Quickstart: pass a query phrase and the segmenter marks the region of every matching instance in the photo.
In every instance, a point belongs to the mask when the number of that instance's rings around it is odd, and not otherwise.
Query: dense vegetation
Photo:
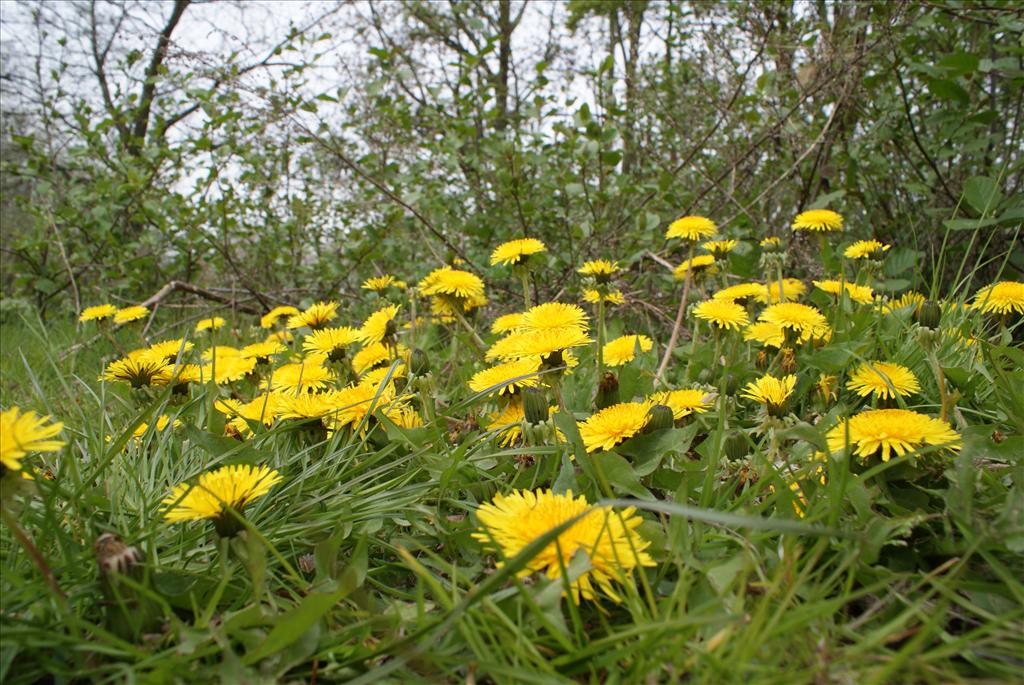
[[[423,2],[280,5],[164,3],[21,3],[4,7],[0,479],[2,602],[0,681],[31,682],[1004,682],[1024,670],[1024,351],[1022,136],[1024,92],[1024,15],[1015,6],[942,3]]]

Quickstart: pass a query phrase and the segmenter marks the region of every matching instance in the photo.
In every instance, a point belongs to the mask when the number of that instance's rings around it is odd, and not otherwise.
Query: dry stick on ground
[[[237,310],[256,315],[261,315],[263,310],[248,305],[238,304],[234,298],[224,296],[208,290],[180,281],[170,281],[156,293],[141,303],[142,306],[153,307],[153,310],[142,333],[144,337],[155,318],[155,314],[161,302],[174,292],[178,291],[190,293],[210,300],[227,304]]]

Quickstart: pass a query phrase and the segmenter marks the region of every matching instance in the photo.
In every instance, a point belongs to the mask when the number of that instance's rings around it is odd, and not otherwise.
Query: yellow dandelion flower
[[[182,421],[175,419],[172,424],[170,417],[165,414],[159,416],[156,422],[156,431],[161,432],[165,430],[169,425],[173,428],[181,427]],[[133,432],[132,438],[137,440],[143,437],[149,429],[150,425],[143,421]]]
[[[238,381],[253,373],[256,365],[256,358],[244,358],[240,356],[232,356],[217,359],[211,363],[203,365],[203,371],[206,378],[212,377],[217,386]]]
[[[721,299],[712,299],[700,303],[694,307],[694,316],[712,323],[719,328],[728,330],[732,329],[739,330],[749,323],[748,315],[744,307],[731,300]]]
[[[400,305],[389,305],[375,312],[366,319],[360,329],[361,340],[365,343],[370,344],[392,340],[398,331],[398,324],[396,319],[400,310]]]
[[[477,393],[487,392],[500,395],[506,393],[511,395],[517,393],[520,388],[527,387],[536,387],[539,383],[539,378],[535,375],[542,363],[538,357],[528,357],[522,359],[504,363],[478,372],[471,378],[468,384],[471,390]]]
[[[340,327],[336,328],[326,328],[315,331],[303,339],[303,348],[306,352],[326,355],[332,361],[338,361],[344,357],[347,348],[363,340],[364,331],[351,327]],[[386,332],[387,322],[374,321],[375,333],[379,327]],[[368,322],[380,313],[380,311],[371,316]],[[397,313],[397,305],[395,309]]]
[[[798,340],[804,341],[812,337],[819,338],[828,334],[830,329],[826,319],[822,313],[814,307],[792,302],[772,304],[759,315],[759,320],[781,326],[785,330],[794,330]]]
[[[113,317],[113,322],[119,325],[139,320],[147,316],[150,312],[149,308],[139,305],[122,308],[116,311]]]
[[[572,304],[554,303],[544,303],[532,307],[523,314],[518,329],[523,332],[530,332],[561,329],[575,329],[585,333],[589,327],[589,320],[587,315],[581,307]]]
[[[496,495],[493,502],[481,505],[476,514],[482,529],[473,537],[487,545],[495,545],[505,559],[513,558],[531,543],[562,524],[576,521],[529,561],[518,573],[521,578],[538,571],[554,581],[562,578],[563,569],[568,569],[578,552],[582,552],[588,561],[588,569],[570,583],[569,591],[574,601],[597,599],[598,588],[614,602],[622,601],[614,586],[625,583],[634,569],[656,565],[646,550],[650,543],[642,538],[637,530],[643,521],[632,506],[618,512],[609,507],[591,506],[583,496],[574,497],[571,490],[563,495],[539,489],[535,492],[514,490],[510,495]]]
[[[683,280],[688,272],[697,275],[707,273],[716,273],[717,269],[714,256],[710,255],[699,255],[683,262],[676,267],[673,272],[674,277],[678,280]]]
[[[661,405],[668,406],[673,412],[674,419],[678,420],[693,413],[706,413],[712,406],[715,397],[702,389],[679,389],[657,392],[647,398],[647,402],[652,405]]]
[[[214,361],[219,362],[224,359],[236,358],[241,356],[241,350],[231,346],[220,345],[205,349],[201,354],[201,358],[205,361]]]
[[[907,397],[920,391],[918,380],[911,370],[904,366],[893,363],[876,361],[861,364],[852,374],[846,388],[863,397],[873,394],[880,399],[893,399],[898,396]]]
[[[485,289],[483,281],[477,276],[469,272],[458,270],[445,266],[436,270],[423,279],[419,285],[420,293],[424,296],[438,296],[456,300],[466,300],[483,297]]]
[[[39,416],[33,411],[23,411],[17,406],[0,412],[0,470],[20,470],[22,460],[29,452],[51,452],[60,450],[66,443],[61,440],[52,439],[60,433],[64,426],[62,422],[47,423],[52,420],[50,416]]]
[[[497,433],[498,440],[501,447],[507,447],[516,443],[522,434],[522,424],[525,418],[524,410],[521,398],[517,396],[501,410],[488,415],[486,425],[488,431]]]
[[[613,405],[597,412],[579,425],[580,433],[588,453],[603,450],[610,450],[622,442],[640,433],[645,427],[649,418],[648,413],[652,405],[648,402],[627,402]]]
[[[386,274],[381,276],[368,278],[361,285],[362,289],[364,289],[380,293],[384,291],[389,287],[393,285],[397,286],[398,282],[393,275]]]
[[[880,305],[881,311],[885,314],[894,314],[905,308],[913,307],[916,308],[925,302],[926,298],[923,294],[913,291],[909,291],[899,297],[892,299]]]
[[[382,413],[393,423],[400,428],[405,429],[421,428],[424,424],[423,420],[419,413],[413,408],[407,405],[389,405]]]
[[[532,238],[507,241],[495,248],[490,257],[490,265],[500,264],[516,266],[525,261],[531,255],[543,252],[547,249],[542,241]]]
[[[815,389],[819,396],[826,402],[831,402],[837,399],[837,395],[838,379],[835,375],[819,374],[819,378],[816,384]]]
[[[152,385],[157,386],[166,384],[170,379],[172,366],[165,363],[163,359],[152,359],[144,357],[127,357],[109,363],[101,376],[99,380],[128,382],[133,388],[138,388]]]
[[[491,332],[498,334],[510,332],[516,330],[522,325],[523,313],[511,313],[499,317],[494,321],[491,327]]]
[[[231,514],[231,510],[240,515],[245,506],[253,500],[266,494],[282,477],[278,472],[265,466],[235,465],[224,467],[202,474],[195,485],[184,483],[175,486],[170,495],[161,502],[166,506],[163,518],[169,522],[177,522],[206,519],[212,519],[219,536],[229,537],[241,530],[241,523]]]
[[[289,331],[285,330],[281,330],[276,332],[269,334],[266,339],[267,342],[277,341],[283,343],[291,343],[294,339],[294,335]]]
[[[112,317],[117,313],[118,308],[111,304],[103,304],[85,308],[81,313],[79,317],[79,321],[84,322],[94,320],[104,320]]]
[[[331,321],[337,317],[337,311],[339,303],[332,301],[327,302],[321,301],[311,306],[302,312],[290,316],[287,321],[287,328],[292,329],[296,329],[305,326],[315,330],[325,327]]]
[[[722,259],[732,251],[739,242],[733,239],[725,240],[709,241],[702,243],[701,248],[713,254],[716,259]]]
[[[783,328],[779,324],[764,322],[755,322],[746,327],[743,334],[744,340],[753,340],[765,346],[769,346],[777,348],[781,348],[785,341],[785,333]]]
[[[843,231],[843,219],[841,215],[831,210],[823,209],[816,209],[803,212],[797,215],[792,225],[792,230],[806,230],[818,232]]]
[[[759,246],[763,248],[777,248],[781,245],[781,241],[780,237],[776,236],[770,236],[763,239],[759,242]]]
[[[797,279],[791,278],[785,278],[782,282],[781,290],[784,296],[787,301],[792,301],[797,299],[807,292],[807,288],[804,283]],[[780,302],[780,285],[778,281],[773,281],[764,286],[761,292],[754,297],[761,303],[776,303]]]
[[[272,371],[271,376],[261,382],[260,387],[267,390],[290,393],[315,391],[326,387],[337,377],[333,371],[322,366],[326,358],[321,355],[311,355],[299,362],[286,364]]]
[[[787,402],[794,390],[798,378],[791,374],[780,379],[770,375],[766,375],[753,382],[747,383],[741,396],[766,406],[770,415],[779,416],[784,413]]]
[[[390,383],[383,387],[364,383],[347,387],[334,393],[334,401],[339,410],[327,417],[324,421],[331,430],[340,430],[346,427],[356,428],[365,422],[373,411],[385,408],[395,400],[395,392],[394,385]]]
[[[391,371],[391,364],[379,366],[363,373],[359,379],[359,384],[370,385],[377,387],[385,380],[390,373],[392,379],[405,378],[408,373],[406,364],[400,363],[395,366],[394,371]]]
[[[499,340],[487,351],[485,358],[509,360],[527,357],[536,357],[545,358],[549,356],[554,356],[571,348],[589,344],[591,340],[586,333],[577,328],[558,328],[528,332],[521,332],[513,333]]]
[[[985,313],[996,313],[1004,315],[1013,312],[1024,315],[1024,282],[1010,281],[1002,281],[981,288],[975,295],[972,307]]]
[[[617,261],[612,261],[600,259],[596,260],[586,261],[577,271],[579,274],[593,278],[597,283],[607,283],[616,273],[620,271],[620,267]]]
[[[387,346],[382,343],[375,343],[366,346],[361,349],[353,356],[352,361],[353,369],[358,376],[378,365],[386,362],[390,360],[390,351]]]
[[[338,400],[338,393],[334,391],[317,393],[301,393],[275,392],[272,403],[274,417],[282,420],[295,419],[302,420],[316,418],[323,418],[338,412],[344,407],[345,403]]]
[[[721,300],[728,300],[742,302],[759,296],[764,297],[766,285],[755,283],[742,283],[721,289],[712,295],[712,299]]]
[[[653,346],[653,342],[649,337],[642,335],[624,335],[606,343],[603,348],[603,360],[610,367],[622,366],[634,360],[637,348],[642,352],[649,352]]]
[[[179,339],[168,340],[153,344],[140,355],[153,360],[160,360],[166,363],[174,362],[179,356],[183,357],[195,347],[192,342]]]
[[[300,310],[293,306],[277,306],[261,317],[259,325],[263,328],[271,328],[275,325],[277,321],[283,317],[291,317],[300,314]]]
[[[878,259],[882,257],[884,252],[889,250],[892,246],[876,240],[860,240],[847,247],[844,252],[844,256],[849,259]]]
[[[947,449],[958,450],[960,446],[960,437],[947,422],[908,410],[900,409],[877,409],[864,411],[849,419],[841,421],[826,434],[829,450],[836,455],[843,453],[847,445],[847,435],[854,454],[863,458],[867,458],[881,451],[881,461],[889,462],[892,452],[899,456],[926,446],[940,446]]]
[[[198,321],[195,327],[195,332],[203,332],[209,330],[216,330],[222,328],[226,322],[224,318],[217,316]]]
[[[603,293],[599,290],[595,289],[585,289],[583,293],[584,300],[591,304],[597,304],[602,301],[607,304],[616,305],[621,305],[625,303],[625,298],[622,292],[618,290],[613,290]]]
[[[700,216],[684,216],[672,222],[669,226],[664,237],[667,239],[677,238],[690,241],[696,241],[705,238],[713,237],[717,232],[717,226],[711,219]]]
[[[267,340],[247,345],[240,350],[240,357],[244,359],[254,359],[259,363],[267,363],[273,355],[282,353],[287,350],[286,346],[278,340]]]
[[[868,286],[863,286],[848,282],[841,282],[837,280],[812,281],[816,287],[830,294],[838,296],[842,289],[844,288],[851,301],[862,304],[871,304],[874,300],[874,293],[872,288]]]
[[[247,403],[229,402],[225,400],[218,402],[217,409],[231,418],[229,425],[225,427],[226,432],[239,436],[248,436],[252,431],[251,425],[260,423],[268,427],[273,424],[279,410],[283,393],[263,393]]]

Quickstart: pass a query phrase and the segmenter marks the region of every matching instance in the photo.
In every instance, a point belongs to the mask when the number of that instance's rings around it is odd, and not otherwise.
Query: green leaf
[[[977,219],[959,218],[957,219],[950,219],[943,222],[943,224],[947,229],[956,231],[965,230],[973,230],[981,228],[985,228],[999,224],[999,220],[993,218]]]
[[[980,214],[984,215],[992,212],[1003,199],[995,180],[989,177],[981,176],[972,176],[964,183],[963,194],[965,201]]]
[[[819,196],[806,209],[822,209],[827,208],[835,201],[845,196],[847,192],[844,190],[839,190]]]
[[[937,98],[945,100],[956,100],[965,104],[969,102],[969,96],[966,90],[958,84],[948,79],[928,78],[926,80],[929,92]]]
[[[613,452],[602,452],[594,456],[596,467],[600,469],[614,489],[630,494],[637,497],[653,499],[653,495],[641,484],[638,476],[629,462],[623,457]]]
[[[329,593],[310,593],[293,609],[279,618],[264,642],[260,646],[246,654],[243,660],[244,665],[251,665],[284,649],[299,639],[339,601],[357,587],[356,572],[350,568],[343,576],[336,591]]]
[[[942,67],[952,76],[961,76],[977,70],[981,61],[979,57],[971,53],[958,52],[946,56],[938,62],[938,66]]]

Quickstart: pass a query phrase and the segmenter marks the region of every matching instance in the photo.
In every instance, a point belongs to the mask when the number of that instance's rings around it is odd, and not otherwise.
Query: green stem
[[[605,343],[605,332],[604,319],[605,315],[603,295],[599,293],[599,297],[597,305],[598,320],[597,325],[597,350],[596,354],[597,366],[597,383],[600,384],[603,378],[604,363],[603,362],[603,347]]]
[[[459,310],[459,307],[452,307],[452,310],[455,314],[456,318],[465,329],[470,336],[471,341],[476,348],[476,351],[481,354],[487,347],[486,343],[484,342]]]
[[[779,302],[783,304],[786,300],[784,292],[784,282],[782,264],[780,260],[777,264],[777,275],[779,286]]]
[[[695,320],[691,333],[691,345],[684,378],[685,382],[689,382],[691,377],[691,371],[693,364],[693,360],[695,356],[700,324],[699,320]]]
[[[940,417],[942,421],[948,422],[949,412],[950,414],[949,397],[946,388],[944,373],[942,368],[935,354],[934,350],[930,350],[928,355],[934,372],[940,395],[940,402],[941,406]]]
[[[520,274],[523,291],[525,310],[529,310],[532,306],[530,293],[529,276],[529,271],[525,268],[521,268]]]

